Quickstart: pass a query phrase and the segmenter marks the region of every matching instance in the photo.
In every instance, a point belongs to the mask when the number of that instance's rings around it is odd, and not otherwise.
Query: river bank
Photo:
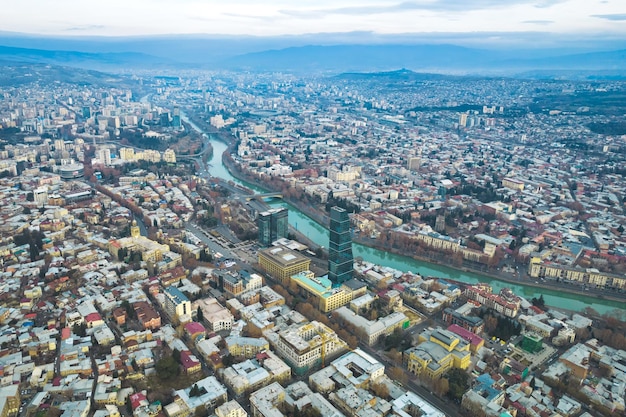
[[[611,294],[604,292],[583,290],[572,286],[565,286],[549,281],[534,280],[529,277],[516,276],[508,275],[499,271],[472,268],[467,266],[459,266],[428,257],[407,254],[393,248],[380,245],[373,239],[356,237],[354,242],[370,248],[409,258],[436,266],[441,266],[461,272],[471,273],[502,282],[545,290],[556,291],[598,300],[607,300],[620,303],[626,301],[626,294]],[[237,166],[230,156],[232,144],[220,137],[220,139],[229,145],[227,151],[222,156],[222,162],[232,177],[265,191],[281,191],[279,190],[268,190],[267,185],[261,183],[239,171]],[[303,214],[324,227],[328,228],[329,220],[328,216],[299,201],[284,199],[286,203],[296,208]],[[306,244],[313,243],[312,249],[321,246],[299,233],[299,238],[303,238]]]

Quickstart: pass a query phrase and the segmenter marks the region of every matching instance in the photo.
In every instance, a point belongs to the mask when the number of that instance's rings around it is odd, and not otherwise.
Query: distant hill
[[[336,75],[335,78],[345,80],[351,80],[356,81],[361,80],[384,81],[397,83],[408,82],[431,81],[454,78],[459,77],[445,74],[437,74],[422,72],[416,72],[409,70],[403,68],[403,69],[393,71],[371,72],[347,72]]]
[[[326,71],[330,72],[363,71],[382,71],[403,68],[414,70],[438,72],[461,71],[467,68],[476,68],[500,52],[475,49],[451,45],[338,45],[336,46],[307,46],[257,52],[241,55],[225,60],[220,64],[235,69],[281,71]]]
[[[168,59],[135,52],[97,53],[91,53],[71,51],[49,50],[23,48],[0,46],[0,60],[6,62],[37,63],[43,63],[83,68],[98,69],[110,69],[123,67],[138,68],[147,68],[157,66],[172,66],[173,62]]]
[[[406,68],[414,71],[440,73],[505,73],[509,74],[535,70],[621,70],[626,74],[626,50],[560,55],[556,52],[553,56],[534,58],[525,50],[524,58],[520,58],[517,50],[488,50],[462,47],[451,45],[339,45],[337,46],[305,46],[243,54],[223,61],[222,65],[232,69],[256,71],[284,71],[303,72],[310,71],[333,72],[387,71],[399,68]]]
[[[123,75],[118,75],[80,68],[49,64],[7,61],[0,59],[0,86],[11,86],[15,87],[32,83],[46,83],[51,84],[58,81],[77,84],[109,87],[128,88],[135,94],[139,95],[143,94],[143,88],[138,81],[127,76]]]
[[[49,38],[7,37],[0,34],[0,44],[4,41],[15,46],[0,46],[0,62],[43,63],[106,71],[118,71],[122,69],[182,69],[193,68],[293,72],[300,73],[315,72],[335,75],[340,73],[385,72],[403,68],[415,72],[437,74],[523,75],[543,78],[580,76],[582,70],[602,75],[606,78],[623,78],[626,74],[626,49],[600,52],[571,53],[571,49],[484,49],[446,44],[393,44],[383,43],[362,45],[346,43],[327,45],[328,39],[319,38],[320,44],[300,45],[283,47],[284,44],[307,41],[306,37],[265,39],[260,37],[187,37],[183,36],[111,39],[106,38],[66,40]],[[30,48],[21,45],[40,45],[40,48]],[[397,77],[410,75],[393,74]]]

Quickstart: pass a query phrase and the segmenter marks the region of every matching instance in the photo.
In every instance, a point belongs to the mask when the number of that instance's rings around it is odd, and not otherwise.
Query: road
[[[420,396],[423,400],[444,413],[448,417],[465,417],[460,411],[458,407],[452,403],[449,399],[443,399],[431,393],[427,388],[420,386],[417,382],[415,375],[411,374],[403,368],[404,371],[408,378],[408,388]],[[367,345],[361,343],[359,347],[385,365],[387,369],[398,366],[392,362],[378,351]]]
[[[185,229],[192,233],[196,236],[211,249],[212,252],[218,252],[222,254],[226,258],[235,258],[235,255],[226,247],[227,243],[225,240],[217,238],[209,234],[199,226],[196,224],[188,221],[185,225]]]

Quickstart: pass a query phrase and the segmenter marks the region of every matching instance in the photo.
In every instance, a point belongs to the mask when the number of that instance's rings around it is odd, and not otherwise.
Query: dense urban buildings
[[[622,306],[625,268],[623,134],[599,133],[596,123],[608,128],[617,118],[593,102],[623,93],[623,82],[439,77],[416,80],[407,72],[369,76],[308,77],[283,74],[211,73],[191,70],[171,75],[120,77],[117,88],[96,83],[42,82],[0,86],[0,366],[0,415],[186,416],[195,415],[226,417],[302,415],[406,417],[413,416],[612,416],[624,413],[626,325],[616,315],[602,315]],[[295,224],[287,240],[288,214],[275,200],[269,206],[228,175],[237,175],[279,197],[330,229],[330,243]],[[420,259],[420,263],[394,255],[368,259],[352,241]],[[467,284],[464,269],[491,275],[488,282]],[[592,296],[603,296],[595,302],[599,313],[585,309]],[[440,264],[431,277],[425,260]]]

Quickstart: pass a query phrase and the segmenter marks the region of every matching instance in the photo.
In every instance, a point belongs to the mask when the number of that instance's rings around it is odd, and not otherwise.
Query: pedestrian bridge
[[[265,193],[250,195],[249,195],[244,198],[248,201],[253,200],[261,201],[278,198],[283,200],[283,194],[279,192],[274,192],[276,193]]]

